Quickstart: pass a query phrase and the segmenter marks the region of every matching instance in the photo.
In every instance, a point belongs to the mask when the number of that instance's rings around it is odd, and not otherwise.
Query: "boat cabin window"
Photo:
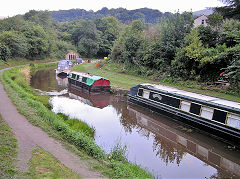
[[[79,75],[76,75],[77,78],[75,79],[78,80],[79,79]]]
[[[183,111],[187,112],[191,111],[190,110],[191,103],[186,101],[181,101],[180,109]]]
[[[146,90],[143,90],[143,96],[142,94],[143,98],[149,99],[150,92]]]
[[[77,74],[72,74],[72,78],[75,79],[76,75]]]
[[[227,124],[232,127],[239,129],[240,129],[240,116],[234,114],[230,114],[230,112],[227,117]]]
[[[211,120],[213,116],[214,109],[212,108],[202,106],[201,111],[201,117],[208,119],[210,119]]]

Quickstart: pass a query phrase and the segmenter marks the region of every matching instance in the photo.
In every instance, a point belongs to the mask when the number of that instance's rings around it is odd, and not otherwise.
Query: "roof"
[[[232,101],[226,100],[219,98],[205,95],[191,92],[180,90],[176,88],[166,86],[162,85],[145,84],[141,84],[141,85],[152,88],[156,90],[164,91],[165,92],[181,98],[187,98],[187,99],[196,101],[203,102],[214,105],[220,106],[224,108],[233,108],[239,112],[240,112],[240,103]]]
[[[83,80],[86,84],[91,86],[91,84],[92,86],[94,82],[101,79],[108,80],[109,82],[109,80],[105,78],[100,76],[96,76],[86,73],[73,71],[70,73],[78,75],[84,78]]]

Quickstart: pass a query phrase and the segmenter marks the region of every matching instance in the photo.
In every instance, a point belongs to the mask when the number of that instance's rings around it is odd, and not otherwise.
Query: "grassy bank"
[[[0,178],[9,178],[13,177],[17,175],[16,165],[17,149],[17,141],[13,134],[11,129],[2,118],[0,115]]]
[[[114,64],[108,64],[104,66],[104,67],[100,69],[96,68],[96,64],[92,63],[89,64],[83,64],[74,66],[72,70],[84,72],[96,75],[105,77],[111,81],[111,86],[114,88],[118,88],[128,90],[133,86],[137,84],[146,83],[156,84],[160,84],[173,87],[184,90],[208,95],[218,97],[229,100],[240,102],[240,95],[238,94],[225,94],[228,93],[232,93],[225,90],[217,89],[209,89],[196,82],[192,81],[174,81],[169,79],[159,80],[154,80],[150,79],[153,77],[140,76],[132,75],[135,73],[131,72],[128,72],[131,74],[127,74],[122,70],[121,66]]]
[[[22,65],[33,63],[38,64],[52,62],[60,60],[58,59],[49,59],[37,60],[21,59],[8,59],[6,62],[1,60],[0,61],[0,70],[6,68],[17,66]]]
[[[113,178],[153,178],[153,176],[138,166],[130,163],[126,160],[122,161],[119,161],[118,158],[114,158],[111,154],[106,154],[100,147],[96,145],[95,141],[84,132],[74,130],[67,124],[56,114],[50,111],[47,106],[43,103],[41,98],[26,82],[24,75],[24,73],[20,72],[23,67],[19,67],[4,72],[1,78],[3,82],[5,90],[9,93],[8,94],[15,104],[20,112],[33,124],[40,127],[50,135],[64,142],[66,146],[70,149],[75,152],[84,159],[87,159],[87,161],[95,170],[99,170],[108,177]],[[116,153],[122,153],[117,151],[116,151]]]

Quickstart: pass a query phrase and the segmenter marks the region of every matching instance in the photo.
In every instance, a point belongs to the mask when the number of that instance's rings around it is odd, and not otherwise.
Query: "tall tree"
[[[240,20],[240,0],[221,0],[226,6],[221,7],[217,7],[216,6],[215,11],[219,13],[225,18],[231,18]]]
[[[23,34],[16,31],[6,31],[0,34],[0,42],[4,45],[8,47],[11,52],[11,56],[14,57],[26,57],[28,52],[28,46],[26,37]]]
[[[92,57],[97,55],[96,54],[98,51],[99,47],[98,43],[98,39],[96,25],[91,21],[81,21],[79,25],[80,26],[75,27],[75,28],[73,31],[72,38],[74,42],[77,47],[79,53],[84,56],[88,57]]]
[[[10,56],[10,51],[8,47],[4,45],[0,44],[0,59],[4,61],[8,61],[7,60]]]

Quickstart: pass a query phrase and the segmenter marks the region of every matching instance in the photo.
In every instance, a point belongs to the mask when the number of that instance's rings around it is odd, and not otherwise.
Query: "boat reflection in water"
[[[103,93],[90,93],[83,89],[77,88],[76,89],[73,85],[69,85],[68,87],[69,95],[70,98],[76,99],[84,103],[94,107],[101,108],[101,109],[108,106],[110,101],[110,95],[111,94],[107,93],[103,95]]]
[[[56,78],[58,86],[67,87],[68,85],[68,78],[67,77],[62,75],[57,75],[56,73]]]
[[[218,170],[218,174],[214,177],[231,177],[236,178],[240,177],[240,156],[239,152],[229,150],[225,145],[225,144],[210,138],[206,142],[206,137],[202,137],[198,135],[194,135],[194,133],[190,133],[185,130],[178,130],[180,129],[170,127],[169,123],[164,125],[164,121],[154,119],[150,117],[149,113],[144,114],[143,110],[139,111],[139,107],[137,107],[129,104],[127,108],[131,117],[131,118],[136,120],[136,125],[141,128],[155,134],[155,142],[154,150],[160,150],[156,153],[166,161],[170,161],[173,159],[180,163],[184,153],[188,153],[194,156],[203,161],[207,164],[212,166]],[[163,146],[165,145],[171,145],[171,147]],[[176,150],[172,150],[173,147]]]

